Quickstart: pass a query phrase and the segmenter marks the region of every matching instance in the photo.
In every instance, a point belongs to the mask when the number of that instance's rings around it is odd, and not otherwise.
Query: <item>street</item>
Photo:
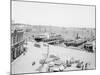
[[[36,42],[28,42],[27,45],[27,51],[24,56],[23,54],[11,63],[12,67],[12,74],[23,73],[35,73],[39,71],[36,71],[37,67],[38,69],[41,64],[39,64],[39,62],[40,60],[45,58],[44,55],[47,54],[47,50],[48,48],[47,46],[43,46],[43,43],[42,42],[40,43],[41,47],[39,48],[34,46],[34,43]],[[81,51],[68,48],[65,48],[57,46],[49,45],[49,55],[52,55],[50,54],[57,56],[61,58],[61,60],[65,61],[66,59],[69,60],[74,57],[76,61],[77,60],[81,60],[85,62],[89,62],[91,64],[90,69],[96,68],[95,67],[95,54],[91,53],[88,53],[84,51]],[[75,70],[75,68],[69,68],[66,70]],[[35,62],[35,65],[32,65],[33,62]]]

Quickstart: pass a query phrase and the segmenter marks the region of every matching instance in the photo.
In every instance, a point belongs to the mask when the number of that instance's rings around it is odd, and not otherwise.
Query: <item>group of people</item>
[[[90,65],[91,64],[80,60],[76,60],[73,58],[69,59],[71,60],[66,60],[64,61],[60,59],[62,58],[57,59],[59,58],[56,56],[53,58],[52,59],[52,60],[45,61],[44,65],[47,65],[46,72],[58,72],[70,70],[87,70]],[[48,57],[48,59],[49,59],[49,58]]]
[[[87,70],[89,65],[91,65],[89,63],[85,63],[85,62],[78,60],[74,61],[68,60],[70,61],[66,60],[65,64],[63,61],[59,60],[58,61],[57,59],[58,63],[54,62],[55,63],[49,63],[48,66],[47,72],[57,72],[70,70],[68,69],[69,67],[71,71],[72,70],[76,69],[74,70]],[[73,67],[73,65],[74,65],[74,66]]]

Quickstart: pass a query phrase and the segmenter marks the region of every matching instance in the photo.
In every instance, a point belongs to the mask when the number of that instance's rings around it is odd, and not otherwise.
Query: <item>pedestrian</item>
[[[88,68],[88,65],[90,64],[86,63],[85,66],[85,70],[89,69]]]
[[[32,66],[35,65],[35,60],[33,63],[32,61]]]

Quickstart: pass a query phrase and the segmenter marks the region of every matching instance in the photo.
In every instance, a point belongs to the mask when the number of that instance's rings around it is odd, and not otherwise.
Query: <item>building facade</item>
[[[23,48],[24,41],[23,34],[24,34],[23,30],[19,29],[14,29],[16,30],[12,31],[11,36],[11,61],[15,60],[15,59],[21,55],[24,51],[24,46]]]

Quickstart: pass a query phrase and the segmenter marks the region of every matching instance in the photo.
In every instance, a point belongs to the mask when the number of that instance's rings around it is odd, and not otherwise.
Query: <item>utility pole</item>
[[[49,55],[49,44],[45,45],[47,46],[47,54],[43,62],[39,68],[39,72],[41,72],[43,67],[44,67],[46,61]]]
[[[47,46],[47,57],[48,59],[49,51],[49,43]]]

